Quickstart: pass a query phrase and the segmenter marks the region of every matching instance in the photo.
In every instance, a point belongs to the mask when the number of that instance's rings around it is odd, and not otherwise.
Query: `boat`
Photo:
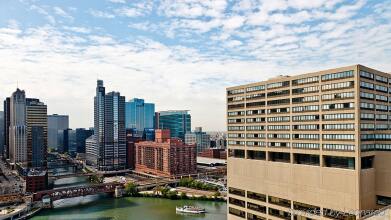
[[[206,213],[206,210],[202,208],[192,206],[188,206],[186,205],[182,207],[176,207],[176,212],[181,213],[195,214],[199,214]]]

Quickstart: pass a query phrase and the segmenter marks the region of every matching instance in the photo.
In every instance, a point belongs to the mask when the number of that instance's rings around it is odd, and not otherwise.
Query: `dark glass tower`
[[[96,142],[99,152],[97,160],[97,169],[103,171],[126,169],[126,142],[125,119],[125,96],[120,96],[120,92],[111,92],[105,95],[105,88],[102,80],[98,80],[97,83],[96,94],[94,102],[94,131]]]
[[[185,134],[191,132],[191,116],[187,110],[182,110],[178,111],[161,111],[156,114],[156,118],[159,130],[160,129],[169,129],[171,133],[171,137],[181,138],[179,139],[185,140]]]

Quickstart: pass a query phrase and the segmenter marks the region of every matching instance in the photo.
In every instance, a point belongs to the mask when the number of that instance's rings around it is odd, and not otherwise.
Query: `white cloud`
[[[126,0],[107,0],[110,2],[114,3],[118,3],[125,4],[126,2]]]
[[[89,11],[89,12],[92,16],[100,18],[107,18],[112,19],[110,18],[115,18],[115,15],[114,14],[102,11],[92,9],[90,10]]]
[[[241,16],[235,16],[228,18],[223,22],[224,26],[224,28],[229,29],[234,29],[239,28],[244,24],[245,20],[245,18]]]
[[[66,12],[61,8],[56,6],[56,7],[53,8],[53,9],[55,13],[56,14],[63,17],[68,19],[73,20],[73,17]]]

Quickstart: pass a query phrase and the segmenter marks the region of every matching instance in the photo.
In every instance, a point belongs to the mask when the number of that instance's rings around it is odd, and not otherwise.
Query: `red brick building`
[[[212,149],[207,149],[199,153],[198,156],[203,157],[219,159],[226,159],[227,157],[227,151],[224,149],[214,149],[210,148]]]
[[[180,139],[174,138],[170,138],[170,130],[159,130],[161,129],[155,131],[155,141],[145,141],[136,143],[136,162],[135,167],[136,171],[147,173],[159,176],[170,177],[174,177],[183,175],[196,174],[196,145],[187,145]]]

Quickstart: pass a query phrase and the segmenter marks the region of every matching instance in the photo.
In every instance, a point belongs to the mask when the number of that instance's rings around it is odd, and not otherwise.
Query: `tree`
[[[103,183],[104,177],[96,174],[92,174],[94,175],[91,175],[89,179],[90,179],[90,182],[95,183]]]
[[[132,196],[137,196],[138,194],[138,192],[137,185],[132,182],[127,182],[129,183],[126,183],[125,187],[125,191],[127,195]]]
[[[181,192],[179,197],[181,198],[179,199],[188,199],[187,195],[185,194],[187,193]]]

